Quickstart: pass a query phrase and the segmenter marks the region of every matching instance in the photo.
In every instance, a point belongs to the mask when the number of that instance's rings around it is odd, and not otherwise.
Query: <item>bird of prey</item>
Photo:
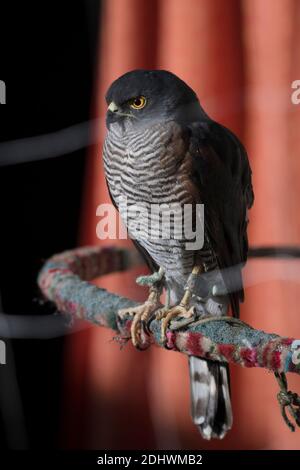
[[[113,82],[107,91],[106,98],[108,106],[106,121],[107,131],[103,152],[106,180],[112,201],[122,214],[121,203],[126,198],[127,207],[144,207],[145,211],[136,216],[126,214],[124,220],[136,246],[141,252],[152,271],[152,275],[139,277],[136,282],[149,285],[149,296],[145,303],[134,308],[119,312],[119,316],[132,315],[131,337],[134,345],[140,347],[150,320],[154,318],[161,320],[161,336],[164,343],[168,327],[173,323],[227,315],[230,308],[234,317],[239,316],[239,305],[244,297],[241,270],[247,259],[248,242],[247,238],[248,210],[252,205],[254,197],[251,180],[251,171],[245,149],[238,139],[231,131],[209,118],[201,106],[195,92],[183,81],[171,72],[160,70],[135,70],[127,73]],[[229,370],[226,364],[191,356],[189,360],[192,417],[203,438],[222,438],[232,426],[232,414],[229,385]],[[187,217],[187,222],[194,227],[199,219],[203,232],[203,242],[201,246],[187,244],[190,240],[182,230],[183,237],[167,237],[163,235],[162,223],[164,212],[169,210],[172,203],[181,208],[187,205],[192,208],[192,219]],[[134,217],[138,218],[141,230],[135,230],[134,236],[131,222]],[[160,302],[162,290],[166,290],[167,303],[163,308]],[[155,213],[157,218],[150,216],[152,207],[158,205],[161,210]],[[157,223],[149,235],[148,228],[154,219]],[[173,216],[171,226],[174,232],[177,222]],[[200,203],[204,208],[204,217],[198,209]]]

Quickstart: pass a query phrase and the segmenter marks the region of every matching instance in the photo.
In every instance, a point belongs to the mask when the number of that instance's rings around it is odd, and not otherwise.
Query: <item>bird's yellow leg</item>
[[[167,286],[166,288],[166,300],[164,306],[157,311],[155,315],[156,320],[160,320],[165,317],[167,313],[170,309],[170,290]]]
[[[161,328],[161,341],[165,343],[166,337],[166,332],[170,322],[175,318],[179,317],[188,318],[192,317],[195,312],[194,307],[189,308],[189,305],[192,294],[192,288],[188,285],[182,298],[181,302],[177,305],[168,310],[162,309],[157,312],[156,317],[158,320],[162,319]],[[195,278],[202,271],[202,267],[197,265],[193,269],[190,277]]]
[[[133,345],[138,348],[141,348],[144,342],[145,334],[147,331],[147,324],[152,314],[160,307],[161,307],[160,298],[162,291],[162,284],[156,280],[155,281],[149,290],[149,295],[147,300],[141,305],[135,307],[124,309],[119,310],[118,313],[119,318],[123,319],[127,316],[132,316],[133,320],[131,326],[131,337]]]
[[[159,302],[161,292],[159,292],[155,287],[151,287],[149,297],[145,303],[137,307],[134,316],[131,326],[131,337],[133,345],[138,348],[142,342],[142,334],[147,331],[147,324],[151,316],[161,305],[160,300]]]

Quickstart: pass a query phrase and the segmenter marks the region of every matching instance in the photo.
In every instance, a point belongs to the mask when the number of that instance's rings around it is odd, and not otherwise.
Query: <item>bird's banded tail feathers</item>
[[[221,440],[232,426],[232,412],[229,387],[229,370],[227,364],[204,360],[194,356],[190,356],[189,360],[191,395],[191,408],[192,418],[204,439],[219,438]]]

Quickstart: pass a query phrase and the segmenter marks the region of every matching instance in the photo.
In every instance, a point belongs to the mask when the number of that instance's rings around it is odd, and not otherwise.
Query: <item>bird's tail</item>
[[[190,355],[189,360],[191,395],[191,408],[192,418],[204,439],[219,438],[221,440],[232,426],[232,413],[229,384],[229,369],[227,364],[202,359]]]

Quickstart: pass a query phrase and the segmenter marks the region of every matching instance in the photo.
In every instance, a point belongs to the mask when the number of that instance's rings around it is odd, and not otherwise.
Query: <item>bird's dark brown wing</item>
[[[151,271],[153,272],[158,271],[159,268],[155,261],[152,258],[136,239],[131,238],[131,240],[138,251]],[[106,183],[111,201],[115,208],[118,210],[118,208],[111,193],[107,180],[106,179]]]
[[[203,121],[189,126],[189,151],[192,157],[193,172],[192,177],[200,193],[201,201],[204,205],[205,227],[206,236],[217,259],[220,269],[224,269],[224,281],[230,294],[231,305],[234,316],[239,316],[239,304],[244,298],[241,270],[246,261],[248,249],[247,228],[247,210],[252,206],[254,198],[251,180],[251,171],[245,149],[234,134],[224,127],[212,121]]]

